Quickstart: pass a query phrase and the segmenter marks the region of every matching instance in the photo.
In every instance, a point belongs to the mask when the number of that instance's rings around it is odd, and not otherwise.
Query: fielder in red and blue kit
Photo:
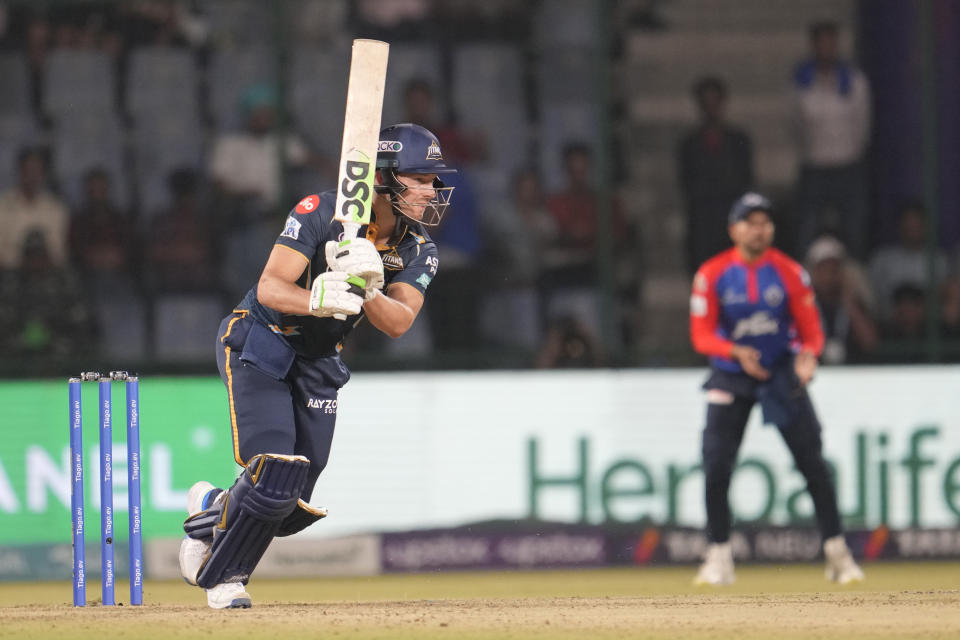
[[[731,524],[728,490],[749,415],[757,402],[761,405],[764,421],[777,426],[808,486],[828,561],[828,579],[845,582],[864,577],[850,555],[843,537],[832,475],[822,455],[821,427],[806,387],[815,371],[824,340],[815,298],[806,271],[796,262],[771,246],[773,237],[772,204],[760,194],[748,193],[735,202],[728,220],[733,247],[706,261],[695,274],[690,304],[690,332],[694,349],[710,359],[711,371],[705,385],[708,407],[702,442],[702,458],[705,477],[708,551],[696,581],[703,584],[728,584],[734,580],[732,552],[729,543]]]

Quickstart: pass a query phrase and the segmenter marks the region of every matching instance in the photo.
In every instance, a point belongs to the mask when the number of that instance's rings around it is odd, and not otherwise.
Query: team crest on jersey
[[[431,160],[443,160],[440,147],[436,140],[432,140],[430,145],[428,147],[427,152],[426,159]]]
[[[296,240],[298,239],[299,234],[302,224],[292,216],[288,216],[284,229],[280,237],[287,237]]]
[[[403,269],[404,265],[402,257],[398,253],[396,248],[392,248],[388,251],[381,254],[381,258],[384,268],[393,271],[399,271]]]
[[[774,307],[779,305],[784,300],[784,292],[782,288],[777,285],[771,285],[764,290],[763,295],[764,300],[769,306]]]

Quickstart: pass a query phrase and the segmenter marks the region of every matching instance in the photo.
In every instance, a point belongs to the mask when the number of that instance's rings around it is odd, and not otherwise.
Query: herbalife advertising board
[[[356,374],[343,391],[336,410],[340,413],[330,462],[314,491],[312,503],[330,508],[330,516],[302,536],[425,529],[496,519],[542,519],[568,523],[645,522],[685,527],[702,527],[704,516],[698,442],[703,422],[702,370],[631,370],[627,371]],[[871,528],[883,523],[895,528],[954,527],[960,520],[960,374],[956,367],[822,369],[811,389],[823,423],[826,454],[836,471],[840,504],[848,527]],[[188,487],[199,478],[227,486],[236,474],[224,387],[217,378],[144,378],[141,383],[144,531],[148,538],[178,537]],[[69,468],[66,389],[65,381],[0,383],[0,544],[68,542],[69,538]],[[775,427],[762,426],[754,413],[730,492],[737,520],[802,525],[812,518],[811,504]],[[96,529],[98,517],[96,385],[89,385],[84,394],[88,528]],[[122,384],[114,387],[116,510],[119,523],[125,514]]]

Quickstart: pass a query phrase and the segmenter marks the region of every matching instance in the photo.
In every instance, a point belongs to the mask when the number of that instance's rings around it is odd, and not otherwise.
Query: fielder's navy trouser
[[[309,502],[315,482],[328,462],[336,419],[338,390],[349,380],[349,372],[336,353],[316,360],[293,355],[285,341],[243,312],[228,315],[221,323],[216,344],[218,369],[227,388],[235,458],[237,464],[244,465],[254,456],[263,453],[295,454],[307,457],[311,464],[301,498]]]
[[[707,410],[707,419],[702,440],[702,455],[705,480],[708,540],[712,543],[722,543],[729,539],[731,527],[731,516],[728,497],[728,491],[738,452],[750,413],[757,400],[751,395],[734,395],[731,403],[709,402]],[[821,428],[807,390],[800,387],[789,407],[790,422],[776,425],[793,457],[796,466],[807,482],[807,489],[812,498],[821,536],[825,539],[841,533],[840,520],[831,472],[822,454]]]

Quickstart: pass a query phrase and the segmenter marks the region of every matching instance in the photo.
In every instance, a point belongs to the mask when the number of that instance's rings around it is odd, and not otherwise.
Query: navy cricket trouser
[[[304,501],[309,501],[316,481],[328,461],[336,419],[338,391],[349,378],[349,372],[337,355],[316,359],[296,357],[283,380],[272,376],[240,358],[254,320],[241,312],[226,317],[221,323],[216,346],[218,367],[227,390],[233,436],[234,456],[237,463],[243,465],[253,456],[262,453],[271,453],[303,455],[310,460],[309,474],[301,496]]]
[[[753,397],[734,396],[733,402],[728,404],[709,403],[707,411],[707,421],[702,440],[702,454],[705,483],[708,540],[712,543],[726,542],[730,537],[731,521],[728,491],[738,452],[750,413],[756,401]],[[840,520],[831,472],[822,454],[821,428],[808,393],[804,388],[794,407],[793,422],[788,425],[777,426],[793,457],[796,466],[807,482],[807,489],[812,498],[821,535],[825,539],[841,533]]]

